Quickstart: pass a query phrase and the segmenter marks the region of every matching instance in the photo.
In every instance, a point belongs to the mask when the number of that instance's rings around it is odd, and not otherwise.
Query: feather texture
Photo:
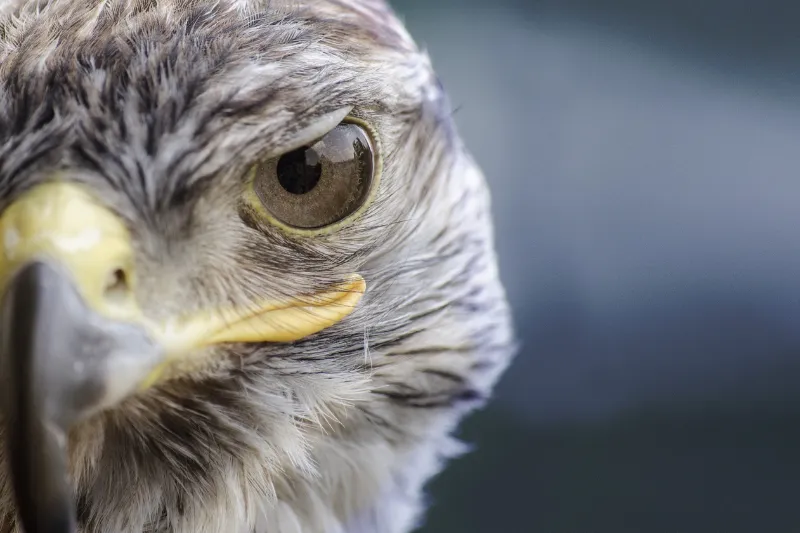
[[[0,2],[0,210],[26,189],[58,172],[63,178],[87,184],[129,223],[137,247],[138,298],[147,313],[156,318],[227,302],[246,303],[256,296],[296,296],[326,287],[354,271],[363,274],[369,290],[356,311],[338,325],[291,345],[225,345],[212,363],[137,396],[75,428],[70,437],[70,468],[76,491],[82,533],[408,533],[418,524],[424,510],[423,485],[463,448],[449,435],[463,416],[486,400],[514,352],[511,322],[494,255],[489,198],[482,175],[461,144],[445,96],[425,54],[420,51],[384,2],[376,0],[273,1],[259,0],[5,0]],[[261,156],[280,153],[294,134],[323,114],[345,106],[376,129],[383,157],[383,175],[376,200],[357,221],[332,233],[312,237],[287,234],[261,220],[243,217],[238,206],[246,169]],[[17,532],[7,470],[0,467],[0,533]]]

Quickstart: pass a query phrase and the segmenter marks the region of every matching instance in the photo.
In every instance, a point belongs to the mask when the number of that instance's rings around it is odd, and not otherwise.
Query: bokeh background
[[[457,461],[431,485],[431,509],[423,533],[800,533],[800,216],[800,3],[787,0],[494,0],[394,0],[394,6],[429,53],[450,95],[463,136],[488,176],[493,193],[501,271],[508,288],[523,349],[498,388],[496,401],[464,425],[460,436],[475,446],[475,452]]]

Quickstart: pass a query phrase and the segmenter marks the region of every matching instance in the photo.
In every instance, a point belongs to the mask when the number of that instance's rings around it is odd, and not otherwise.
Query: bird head
[[[1,383],[0,532],[25,524],[29,533],[78,524],[82,531],[144,532],[359,531],[404,531],[416,520],[420,488],[452,449],[448,435],[462,415],[486,399],[511,353],[510,321],[494,258],[488,198],[482,176],[460,143],[443,90],[427,59],[384,3],[376,0],[329,0],[318,2],[142,0],[0,1],[0,378]]]

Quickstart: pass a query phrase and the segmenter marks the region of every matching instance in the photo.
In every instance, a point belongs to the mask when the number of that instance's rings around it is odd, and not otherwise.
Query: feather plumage
[[[70,434],[70,462],[83,532],[156,533],[406,533],[416,525],[423,509],[422,485],[462,448],[449,436],[462,416],[486,400],[514,350],[510,318],[494,257],[489,199],[483,177],[459,141],[445,96],[426,58],[383,1],[149,0],[126,1],[10,0],[0,2],[0,209],[52,172],[93,187],[133,228],[140,281],[137,297],[153,317],[223,302],[246,302],[256,295],[291,296],[327,286],[356,270],[367,280],[368,293],[353,315],[330,329],[290,345],[227,345],[225,356],[179,380],[170,381],[80,425]],[[286,235],[263,221],[242,219],[236,205],[246,167],[265,153],[279,151],[291,135],[325,112],[345,106],[376,127],[384,156],[384,173],[377,199],[358,221],[331,234],[311,237]],[[0,468],[0,532],[16,531],[7,469]]]

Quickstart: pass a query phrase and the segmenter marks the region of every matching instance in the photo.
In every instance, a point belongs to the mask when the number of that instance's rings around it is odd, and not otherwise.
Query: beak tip
[[[75,515],[73,497],[66,466],[66,434],[75,422],[135,389],[135,377],[123,370],[153,363],[159,358],[155,345],[141,327],[116,322],[97,314],[86,305],[69,277],[56,266],[37,260],[22,266],[10,279],[0,303],[0,375],[6,381],[3,385],[2,406],[14,489],[21,518],[27,533],[74,533]]]

